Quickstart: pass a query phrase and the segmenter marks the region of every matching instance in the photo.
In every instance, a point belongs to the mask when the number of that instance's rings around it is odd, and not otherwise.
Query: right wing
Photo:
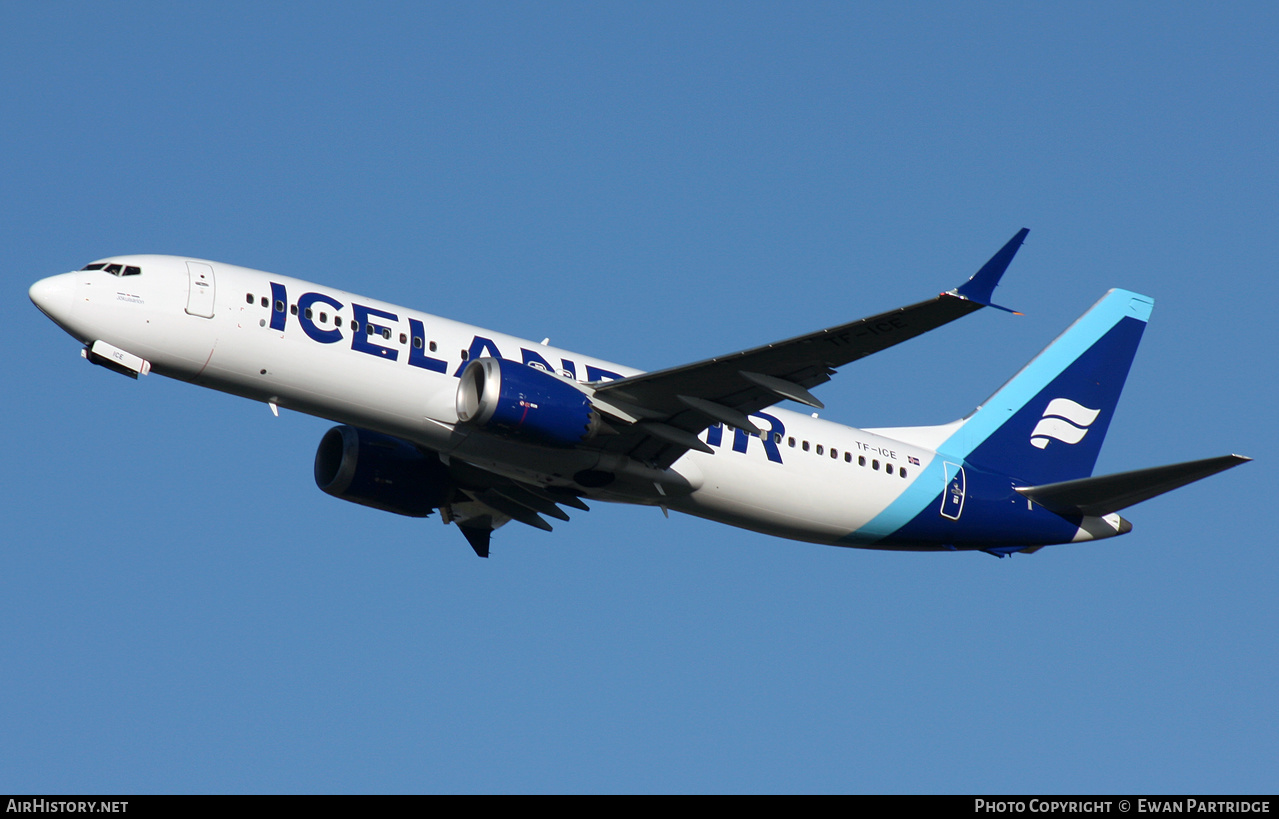
[[[612,381],[586,384],[594,408],[608,415],[613,434],[597,437],[590,446],[622,454],[665,469],[690,449],[712,452],[696,435],[716,422],[762,435],[748,415],[786,399],[823,408],[808,390],[829,380],[836,368],[902,342],[989,305],[995,287],[1029,231],[1022,229],[963,285],[930,300],[775,343],[693,363]],[[491,532],[511,520],[544,530],[552,529],[541,515],[568,520],[560,505],[589,509],[572,490],[543,487],[515,481],[454,460],[452,465],[460,496],[441,509],[446,522],[456,523],[478,556],[488,557]]]
[[[594,384],[593,404],[624,424],[617,435],[599,439],[603,449],[625,453],[636,459],[666,468],[689,449],[710,450],[696,435],[716,422],[760,433],[747,416],[787,398],[818,408],[823,406],[808,390],[829,380],[839,367],[922,334],[986,306],[995,306],[990,301],[993,291],[1029,231],[1023,228],[963,285],[930,300],[775,343],[706,360],[613,381]]]

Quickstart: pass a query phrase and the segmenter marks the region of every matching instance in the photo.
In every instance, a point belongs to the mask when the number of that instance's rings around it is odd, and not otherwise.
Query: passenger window
[[[832,459],[837,459],[838,457],[838,452],[836,449],[832,448],[830,452],[830,455]]]
[[[824,450],[823,445],[817,445],[816,448],[816,454],[820,455],[824,454]]]
[[[794,448],[796,445],[796,439],[793,437],[788,437],[788,443],[789,447]]]
[[[407,343],[407,335],[402,332],[399,336],[399,343],[403,344]]]
[[[275,312],[285,312],[285,303],[281,300],[275,300]]]
[[[260,301],[261,307],[265,308],[269,306],[269,301],[267,297],[263,296]]]
[[[291,314],[296,316],[298,313],[298,305],[294,304],[290,306],[290,310]]]
[[[773,440],[775,444],[780,444],[783,436],[779,433],[773,433]]]
[[[871,467],[872,469],[877,471],[879,468],[879,461],[875,458],[872,462]]]
[[[353,319],[350,324],[352,332],[357,333],[359,332],[360,328],[359,322]]]
[[[326,312],[321,311],[319,315],[319,322],[323,323],[327,322],[327,316]]]
[[[802,450],[807,452],[810,448],[809,442],[807,441],[803,441],[802,444]]]
[[[417,349],[421,349],[423,345],[423,341],[421,337],[414,336],[413,339],[413,346]]]
[[[905,467],[900,467],[899,472],[900,477],[905,478],[907,477],[907,471]]]
[[[437,345],[435,341],[431,341],[429,345],[429,349],[432,353],[437,351]]]
[[[389,328],[383,328],[381,333],[384,339],[389,340],[391,336],[391,332]]]
[[[251,305],[254,301],[254,296],[249,292],[246,296],[246,303]]]
[[[851,463],[852,459],[852,454],[847,451],[844,454],[844,459],[846,463]]]
[[[461,360],[464,362],[468,360],[469,356],[469,351],[464,349],[465,350],[461,350]]]
[[[312,318],[312,309],[310,308],[306,308],[304,312],[305,312],[305,316],[308,320]]]

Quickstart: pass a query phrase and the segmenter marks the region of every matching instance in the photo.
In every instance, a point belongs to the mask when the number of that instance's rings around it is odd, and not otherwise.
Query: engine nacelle
[[[436,508],[449,502],[454,491],[454,485],[447,467],[434,454],[424,454],[410,443],[394,437],[349,426],[340,426],[330,429],[321,440],[315,457],[314,474],[317,485],[324,492],[338,498],[381,510],[412,517],[426,517]]]
[[[518,362],[487,357],[472,360],[462,372],[456,400],[457,414],[461,422],[550,445],[570,447],[593,437],[599,428],[599,414],[593,410],[588,396],[560,377]]]

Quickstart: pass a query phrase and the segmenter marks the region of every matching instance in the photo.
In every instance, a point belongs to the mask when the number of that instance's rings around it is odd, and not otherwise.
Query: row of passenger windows
[[[127,266],[115,263],[95,263],[84,266],[83,271],[101,270],[116,276],[127,276],[140,275],[141,271],[139,267],[135,266]]]
[[[826,454],[826,448],[823,444],[810,445],[809,441],[805,440],[797,442],[796,438],[788,436],[787,441],[788,447],[795,448],[798,444],[803,451],[807,452],[815,450],[815,454],[821,456]],[[882,466],[884,472],[890,475],[894,473],[895,465],[889,462],[885,461]],[[880,471],[882,463],[877,459],[872,459],[868,462],[872,470]],[[832,446],[829,450],[829,457],[837,461],[840,457],[840,451]],[[852,463],[854,458],[853,452],[844,451],[842,456],[845,463]],[[868,464],[867,456],[859,455],[855,457],[858,465],[864,467]],[[896,471],[901,478],[906,478],[908,473],[905,467],[897,466]],[[783,436],[779,433],[773,433],[774,442],[780,444]]]
[[[419,350],[423,347],[424,339],[415,335],[412,340],[413,346]],[[286,306],[282,300],[275,300],[274,309],[278,312],[283,312]],[[318,314],[318,320],[321,324],[327,323],[328,313],[321,310]],[[882,470],[891,475],[895,469],[893,464],[884,462]],[[389,340],[392,335],[390,328],[382,328],[380,334],[384,339]],[[260,299],[260,307],[271,307],[271,300],[263,295]],[[344,324],[341,316],[333,315],[334,326],[339,328]],[[851,463],[854,455],[848,451],[844,451],[843,456],[844,462]],[[872,459],[869,464],[873,470],[880,470],[880,460]],[[828,452],[832,459],[839,460],[839,451],[833,447]],[[805,440],[799,443],[803,451],[807,452],[811,450],[809,441]],[[825,454],[825,446],[817,443],[815,450],[818,456]],[[352,320],[350,324],[352,332],[360,332],[359,322]],[[867,466],[867,458],[864,456],[857,456],[858,466]],[[292,315],[298,315],[299,307],[294,303],[288,307]],[[408,343],[407,333],[399,333],[399,343],[404,344]],[[307,308],[303,311],[306,318],[315,320],[311,308]],[[789,447],[793,448],[797,447],[797,440],[790,436],[787,441]],[[907,478],[907,470],[903,467],[897,467],[898,474],[903,478]],[[437,352],[437,343],[429,340],[428,347],[431,352]],[[255,300],[253,293],[246,293],[246,303],[253,304]],[[365,330],[368,335],[374,335],[373,324],[366,324]],[[782,443],[782,434],[773,433],[774,442],[778,444]],[[466,361],[470,351],[463,349],[460,353],[461,360]],[[88,269],[96,267],[92,265]]]
[[[306,318],[324,324],[328,322],[329,315],[326,310],[314,313],[310,307],[302,311]],[[436,352],[438,348],[437,341],[427,341],[421,337],[413,336],[412,343],[414,348],[422,349],[424,345],[432,352]],[[391,329],[383,327],[379,332],[383,339],[390,340],[392,336]],[[276,300],[274,306],[275,312],[285,312],[285,301]],[[333,319],[333,326],[340,329],[343,325],[342,316],[334,314]],[[351,320],[348,325],[353,332],[359,332],[361,328],[359,321]],[[263,295],[260,299],[260,306],[264,308],[271,307],[271,300]],[[368,323],[363,327],[367,335],[375,335],[374,324]],[[298,304],[293,304],[288,307],[290,313],[295,316],[299,314]],[[409,340],[407,334],[399,333],[399,344],[407,344]],[[246,304],[252,304],[256,301],[253,293],[246,293]],[[463,349],[460,354],[463,361],[467,360],[470,351]]]
[[[787,437],[786,442],[790,448],[800,447],[804,452],[814,452],[821,457],[829,452],[829,457],[834,460],[840,460],[840,451],[836,448],[832,447],[828,450],[823,444],[812,445],[808,440],[797,441],[795,437]],[[883,472],[892,475],[895,471],[901,478],[907,478],[907,469],[886,461],[882,465]],[[852,464],[854,457],[853,452],[844,451],[842,455],[844,462]],[[872,459],[868,462],[872,470],[880,471],[881,463],[879,459]],[[858,465],[864,467],[868,465],[867,456],[860,455],[855,457]],[[772,433],[773,442],[780,445],[783,441],[782,433]]]

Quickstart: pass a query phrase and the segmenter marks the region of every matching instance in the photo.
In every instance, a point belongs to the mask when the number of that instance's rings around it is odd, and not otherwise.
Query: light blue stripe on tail
[[[1113,289],[969,416],[936,449],[940,456],[890,506],[849,539],[879,538],[894,533],[939,503],[946,482],[945,463],[963,463],[985,471],[1003,474],[1029,486],[1090,476],[1153,305],[1152,298],[1128,291]],[[908,430],[895,430],[904,441],[913,439]]]

